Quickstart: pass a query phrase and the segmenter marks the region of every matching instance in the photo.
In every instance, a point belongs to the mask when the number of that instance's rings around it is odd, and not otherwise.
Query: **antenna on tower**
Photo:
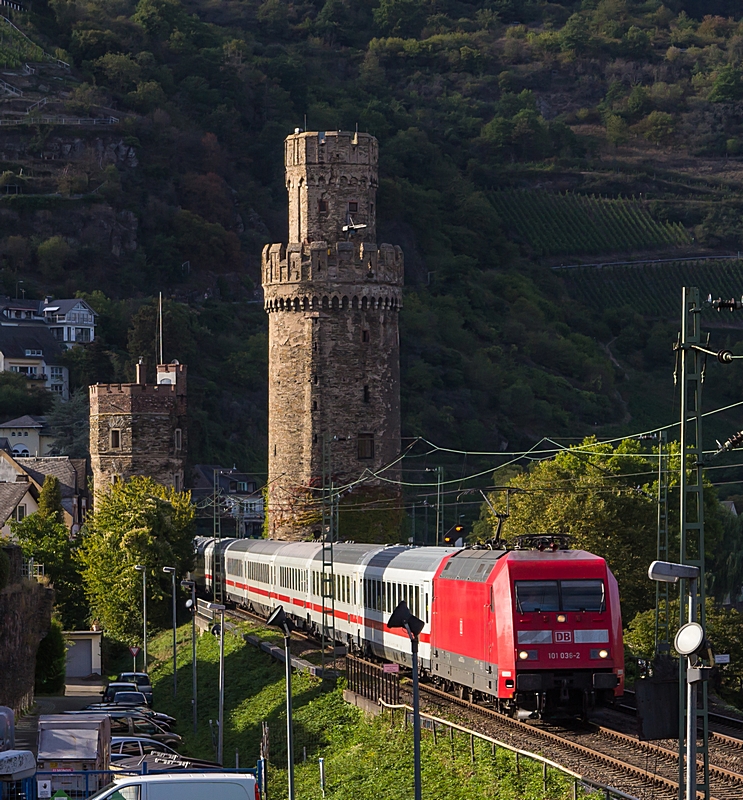
[[[163,364],[163,325],[162,302],[162,292],[159,292],[158,321],[158,329],[159,347],[157,355],[159,355],[159,364]]]

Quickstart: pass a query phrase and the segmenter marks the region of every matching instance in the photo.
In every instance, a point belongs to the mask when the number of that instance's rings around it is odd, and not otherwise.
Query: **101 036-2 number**
[[[571,651],[561,651],[559,652],[549,652],[547,655],[549,660],[580,660],[580,653]]]

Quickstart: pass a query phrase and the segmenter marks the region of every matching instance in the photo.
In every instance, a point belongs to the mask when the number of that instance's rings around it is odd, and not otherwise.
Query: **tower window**
[[[111,449],[119,449],[121,446],[121,431],[118,429],[110,429],[110,445]]]
[[[369,343],[370,339],[370,332],[367,330],[363,330],[362,333],[362,342],[365,343]]]
[[[327,200],[322,199],[318,199],[318,212],[321,213],[327,213],[328,211],[328,204]]]
[[[363,388],[363,399],[364,403],[369,403],[370,401],[370,392],[369,387],[370,386],[366,385]]]
[[[361,434],[358,434],[357,445],[358,460],[368,460],[374,458],[374,434],[365,433]]]
[[[174,449],[179,452],[182,448],[182,430],[178,427],[174,432]]]
[[[348,205],[348,209],[349,213],[357,213],[358,211],[358,202],[356,201],[350,201]]]
[[[182,491],[181,490],[181,481],[179,473],[175,473],[173,477],[174,479],[173,484],[174,482],[174,490],[178,492]]]
[[[317,401],[313,401],[312,408],[313,411],[317,411]]]

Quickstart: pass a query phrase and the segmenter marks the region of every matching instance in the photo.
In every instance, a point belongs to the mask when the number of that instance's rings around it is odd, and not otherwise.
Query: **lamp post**
[[[170,574],[172,582],[172,616],[173,638],[173,697],[177,697],[177,625],[176,602],[176,567],[166,566],[162,568],[164,573]]]
[[[212,634],[216,633],[218,628],[220,643],[219,668],[219,699],[218,722],[218,736],[217,761],[221,766],[223,763],[223,733],[224,711],[224,617],[225,605],[210,602],[206,602],[205,606],[207,610],[220,612],[220,623],[212,628]]]
[[[421,764],[420,741],[421,730],[420,725],[419,686],[418,667],[418,638],[424,626],[424,622],[412,614],[404,600],[397,605],[387,623],[387,628],[405,628],[411,642],[413,685],[413,717],[414,739],[414,800],[421,800]]]
[[[143,662],[144,660],[143,672],[148,673],[147,642],[147,592],[146,569],[146,565],[135,565],[135,570],[142,573],[143,589]]]
[[[186,601],[186,607],[191,611],[192,619],[192,698],[193,723],[193,733],[197,734],[197,669],[196,646],[196,613],[197,609],[196,598],[196,586],[195,581],[189,580],[181,580],[181,586],[190,590],[191,594],[191,598]]]
[[[674,648],[679,654],[687,659],[686,681],[687,685],[686,770],[686,800],[694,800],[697,796],[696,763],[697,715],[697,689],[700,682],[708,678],[709,668],[697,668],[697,654],[705,644],[705,631],[697,621],[697,582],[700,577],[700,569],[696,566],[659,561],[655,561],[649,566],[648,575],[652,580],[667,583],[676,583],[680,580],[688,580],[688,622],[680,628],[675,637]],[[683,762],[683,752],[679,752],[679,760]]]
[[[284,635],[285,657],[286,699],[287,725],[287,756],[288,778],[288,800],[294,800],[294,766],[293,743],[292,706],[290,636],[293,625],[289,617],[285,614],[283,606],[279,605],[270,616],[267,621],[267,625],[280,629]]]

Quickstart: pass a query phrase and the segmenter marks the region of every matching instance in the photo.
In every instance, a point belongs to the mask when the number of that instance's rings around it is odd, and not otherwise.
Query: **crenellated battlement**
[[[364,293],[372,286],[402,287],[404,274],[404,257],[400,247],[387,244],[378,245],[366,243],[340,242],[333,244],[321,241],[308,244],[273,244],[264,246],[262,261],[262,281],[266,298],[270,295],[273,288],[294,284],[292,288],[297,289],[297,284],[311,282],[315,291],[326,291],[337,284],[354,284],[358,286],[358,293]],[[312,295],[313,289],[306,287]]]

